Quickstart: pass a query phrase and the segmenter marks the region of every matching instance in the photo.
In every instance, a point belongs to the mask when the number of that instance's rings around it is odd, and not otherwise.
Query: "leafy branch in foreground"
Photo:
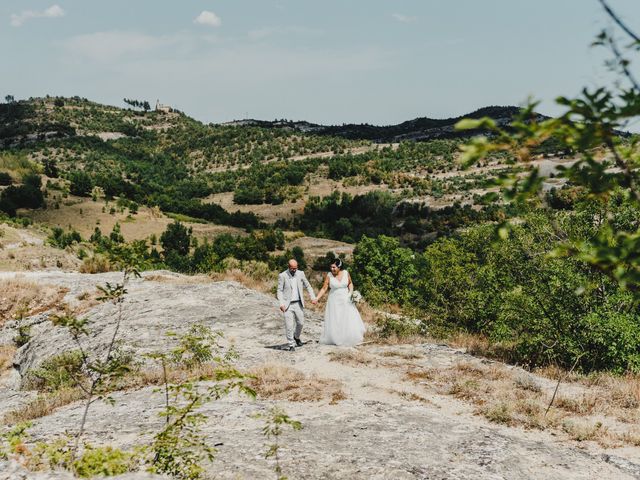
[[[466,119],[457,124],[458,129],[484,128],[490,135],[476,138],[463,147],[462,163],[468,167],[493,152],[506,151],[513,153],[519,161],[532,166],[527,176],[512,174],[501,178],[505,200],[523,203],[542,196],[544,179],[538,168],[530,163],[537,150],[550,143],[575,156],[575,162],[567,167],[557,167],[557,176],[582,189],[591,199],[604,205],[615,195],[622,195],[627,203],[635,208],[640,207],[640,151],[637,136],[623,133],[640,115],[640,87],[631,70],[631,60],[626,57],[640,51],[640,39],[603,0],[599,0],[605,11],[630,41],[621,49],[614,28],[603,30],[597,37],[593,45],[608,48],[614,57],[606,65],[622,78],[611,87],[585,88],[577,98],[558,97],[555,102],[566,110],[557,118],[545,119],[535,113],[536,102],[530,101],[510,125],[504,128],[488,118],[478,120]],[[570,238],[559,248],[555,250],[555,255],[572,256],[600,270],[634,293],[636,301],[640,300],[640,231],[637,222],[621,225],[606,217],[599,232],[586,241],[575,241]],[[503,238],[509,235],[510,226],[505,223],[498,226],[498,234]]]
[[[159,362],[162,369],[165,406],[161,415],[165,417],[166,423],[164,429],[156,435],[151,446],[153,457],[149,471],[157,473],[163,473],[182,480],[195,480],[200,478],[205,470],[201,462],[213,460],[216,450],[208,444],[200,428],[208,418],[198,410],[209,402],[218,400],[235,390],[255,399],[255,392],[243,383],[247,377],[232,366],[232,362],[237,356],[233,349],[224,351],[218,340],[222,337],[221,332],[214,332],[204,324],[194,324],[187,333],[178,338],[178,345],[169,351],[150,354],[149,357]],[[191,379],[172,384],[168,375],[170,367],[176,367],[184,369],[191,373]],[[213,384],[201,384],[198,380],[211,380]],[[168,333],[174,338],[176,333]]]
[[[273,443],[269,445],[265,454],[265,459],[273,458],[275,461],[274,472],[275,470],[277,480],[285,480],[288,478],[282,474],[282,467],[280,461],[280,451],[281,447],[280,438],[284,431],[284,426],[289,426],[294,430],[301,430],[302,426],[301,422],[294,420],[287,415],[285,411],[278,407],[274,407],[265,415],[266,421],[262,431],[264,436],[269,440],[273,439]]]
[[[119,349],[117,339],[124,316],[123,307],[124,298],[127,293],[126,286],[132,276],[140,277],[135,257],[122,252],[122,256],[118,260],[122,268],[122,278],[120,283],[112,284],[108,282],[103,286],[97,288],[103,293],[97,300],[105,302],[110,302],[116,307],[114,329],[103,358],[95,358],[90,355],[83,343],[83,339],[90,335],[87,318],[80,319],[73,315],[67,314],[53,317],[52,321],[54,325],[67,328],[77,347],[82,371],[86,378],[78,378],[78,369],[64,366],[68,375],[72,377],[85,396],[85,403],[79,427],[70,454],[69,462],[72,466],[76,460],[81,439],[84,433],[90,407],[98,399],[110,400],[106,395],[111,381],[121,377],[130,371],[130,359]]]

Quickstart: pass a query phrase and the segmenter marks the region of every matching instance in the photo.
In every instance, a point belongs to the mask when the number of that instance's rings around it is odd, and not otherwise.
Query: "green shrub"
[[[415,253],[409,249],[401,247],[397,239],[385,236],[374,238],[363,237],[356,247],[353,254],[353,266],[351,271],[354,283],[372,305],[389,304],[394,304],[407,306],[415,301],[417,293],[414,286],[418,273]]]
[[[114,476],[126,473],[135,469],[136,465],[135,459],[135,455],[110,446],[102,447],[94,447],[87,444],[81,457],[74,462],[73,469],[76,474],[82,478],[92,478],[96,476]]]
[[[6,172],[0,172],[0,186],[7,186],[12,184],[13,180],[10,174]]]
[[[71,194],[83,197],[87,197],[91,196],[91,193],[94,186],[93,179],[89,174],[82,170],[75,170],[69,174],[70,186],[69,190]]]
[[[36,369],[29,371],[27,375],[27,383],[30,388],[34,388],[41,391],[51,392],[65,388],[77,386],[79,381],[84,378],[82,355],[80,351],[68,351],[47,359]]]
[[[52,232],[47,239],[47,243],[55,247],[62,249],[66,248],[76,243],[82,242],[82,239],[80,235],[77,231],[73,230],[69,232],[65,232],[62,228],[58,227],[53,227]]]

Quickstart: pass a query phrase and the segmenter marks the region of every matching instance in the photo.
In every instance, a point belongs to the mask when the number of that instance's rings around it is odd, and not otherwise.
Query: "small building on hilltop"
[[[155,111],[157,112],[166,113],[171,113],[173,110],[171,106],[167,105],[161,104],[158,99],[156,103]]]

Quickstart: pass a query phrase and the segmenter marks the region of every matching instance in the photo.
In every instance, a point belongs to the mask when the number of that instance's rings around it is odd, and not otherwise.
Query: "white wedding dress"
[[[348,288],[349,278],[347,271],[345,269],[340,280],[331,273],[328,273],[330,289],[325,311],[323,332],[319,343],[324,344],[346,346],[352,346],[362,342],[365,331],[365,327],[360,315],[355,305],[350,299],[350,293]]]

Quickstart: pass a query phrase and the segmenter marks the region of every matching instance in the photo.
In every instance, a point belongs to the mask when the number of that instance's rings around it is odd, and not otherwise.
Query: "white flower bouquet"
[[[363,301],[363,297],[361,293],[359,291],[355,290],[350,294],[350,301],[355,304],[358,304],[362,302]]]

